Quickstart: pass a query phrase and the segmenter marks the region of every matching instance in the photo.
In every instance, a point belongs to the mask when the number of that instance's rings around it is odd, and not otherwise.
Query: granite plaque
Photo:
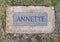
[[[47,13],[42,12],[44,13],[35,12],[31,13],[25,12],[15,12],[13,16],[14,16],[13,19],[14,26],[15,25],[23,25],[21,26],[26,25],[30,26],[28,25],[35,26],[33,25],[42,26],[47,25],[48,19],[47,21],[48,16],[47,18]]]
[[[55,18],[54,7],[50,6],[52,7],[39,6],[9,6],[7,7],[6,16],[7,14],[6,21],[6,32],[9,33],[30,33],[28,34],[33,33],[52,33],[54,31],[55,27]]]

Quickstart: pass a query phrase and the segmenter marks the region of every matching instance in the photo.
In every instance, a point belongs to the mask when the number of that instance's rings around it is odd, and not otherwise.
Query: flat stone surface
[[[52,33],[54,30],[55,29],[55,14],[54,14],[54,7],[45,7],[45,6],[9,6],[7,7],[7,11],[6,14],[7,14],[7,17],[6,17],[6,31],[7,33]],[[38,25],[34,25],[34,23],[33,23],[33,26],[32,23],[30,21],[31,25],[30,24],[28,24],[29,22],[28,23],[27,22],[24,22],[24,23],[23,22],[20,24],[19,25],[16,25],[17,23],[19,23],[19,22],[15,22],[15,25],[14,25],[14,20],[15,19],[14,16],[15,14],[14,14],[15,12],[21,12],[19,13],[21,15],[20,13],[44,13],[44,12],[47,13],[47,25],[43,25],[43,26],[39,24]],[[28,24],[28,26],[25,24],[24,23],[27,23]],[[29,16],[29,15],[26,15],[26,16]],[[36,22],[36,23],[39,23],[39,22]],[[24,25],[21,25],[23,23]],[[24,14],[23,14],[24,17]],[[20,16],[20,17],[22,17]],[[32,14],[31,15],[32,15]],[[36,14],[35,14],[36,15]],[[17,16],[18,16],[18,15]],[[34,16],[34,15],[33,16]]]

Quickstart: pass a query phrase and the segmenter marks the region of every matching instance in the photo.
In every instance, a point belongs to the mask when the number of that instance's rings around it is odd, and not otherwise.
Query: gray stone
[[[27,34],[32,33],[52,33],[54,31],[55,25],[55,18],[54,7],[50,7],[40,6],[8,6],[7,9],[6,15],[7,13],[6,22],[6,32],[9,33],[29,33]],[[26,13],[29,12],[27,13],[31,12],[29,13],[33,12],[31,13],[39,12],[37,13],[42,12],[46,12],[48,16],[48,18],[46,19],[48,19],[46,27],[45,25],[43,26],[38,25],[40,26],[29,26],[31,25],[25,26],[26,25],[22,26],[20,25],[18,26],[13,24],[13,14],[16,12],[23,12],[21,13],[26,12]]]

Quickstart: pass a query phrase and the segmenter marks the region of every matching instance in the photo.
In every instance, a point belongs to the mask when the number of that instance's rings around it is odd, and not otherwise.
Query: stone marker
[[[6,32],[9,33],[52,33],[54,31],[55,27],[55,20],[54,7],[50,7],[40,6],[9,6],[8,8],[7,6],[7,10],[6,15],[7,13],[6,22]]]

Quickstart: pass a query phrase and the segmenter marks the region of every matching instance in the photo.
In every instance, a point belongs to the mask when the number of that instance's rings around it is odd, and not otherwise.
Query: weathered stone
[[[9,33],[52,33],[54,31],[55,25],[55,18],[54,11],[54,7],[50,7],[40,6],[10,6],[6,8],[8,9],[7,10],[6,15],[7,13],[6,22],[6,32]],[[41,13],[46,12],[47,14],[47,25],[41,26],[42,25],[37,26],[39,25],[35,26],[28,25],[28,26],[23,25],[25,26],[21,25],[23,26],[19,25],[19,26],[13,24],[13,16],[15,12],[20,12],[24,13],[22,12],[28,13],[26,12],[31,13],[33,13],[38,12],[36,13],[43,12]]]

